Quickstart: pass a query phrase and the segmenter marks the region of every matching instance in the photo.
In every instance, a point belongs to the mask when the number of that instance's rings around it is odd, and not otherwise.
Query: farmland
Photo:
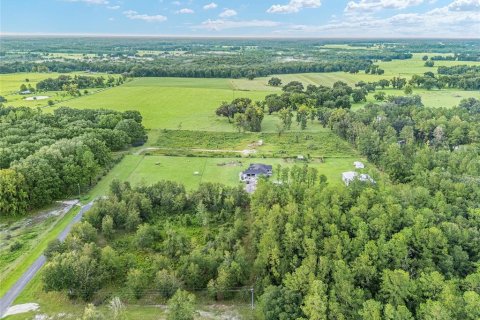
[[[37,83],[48,78],[55,78],[61,75],[60,73],[35,73],[32,72],[28,73],[19,73],[3,75],[0,75],[0,95],[7,99],[8,105],[17,106],[40,107],[44,107],[48,105],[48,101],[55,103],[66,101],[76,98],[69,95],[62,91],[49,91],[38,93],[25,94],[25,95],[18,94],[19,89],[22,84],[30,85],[35,88]],[[74,72],[67,75],[73,76],[77,75],[90,76],[92,75],[88,73]],[[104,89],[102,88],[93,88],[88,90],[90,94],[96,93]],[[46,96],[46,99],[35,99],[36,96]],[[95,74],[95,76],[102,76],[106,78],[108,74]],[[33,100],[25,100],[29,98]]]
[[[321,301],[332,318],[355,319],[369,307],[378,309],[378,318],[401,311],[407,320],[434,311],[447,304],[449,318],[459,318],[475,304],[478,256],[478,159],[478,129],[479,91],[459,89],[458,82],[433,86],[431,90],[407,80],[416,75],[438,79],[437,66],[480,66],[478,61],[435,61],[435,67],[426,67],[424,56],[450,56],[454,53],[385,48],[382,44],[352,45],[339,43],[312,46],[310,42],[271,42],[269,47],[248,46],[235,40],[175,41],[155,45],[157,40],[138,42],[125,39],[95,42],[86,54],[73,42],[68,52],[58,52],[63,39],[45,40],[47,49],[13,52],[7,58],[25,55],[24,65],[7,65],[4,70],[41,65],[46,72],[0,74],[0,95],[7,99],[0,123],[6,134],[0,152],[10,157],[0,177],[9,193],[15,183],[28,191],[16,193],[23,204],[8,210],[25,211],[65,198],[80,198],[81,204],[96,201],[64,243],[51,242],[70,221],[78,209],[28,225],[29,220],[43,215],[13,216],[3,220],[0,245],[1,297],[44,251],[47,265],[34,277],[14,303],[38,302],[40,311],[11,316],[7,319],[27,319],[35,315],[83,317],[91,307],[108,317],[112,311],[108,303],[116,296],[125,304],[126,318],[164,319],[171,314],[169,302],[175,292],[188,292],[180,304],[194,296],[197,300],[195,319],[264,319],[267,312],[280,312],[269,319],[315,319],[304,306]],[[70,93],[66,89],[36,93],[50,98],[26,102],[18,87],[66,74],[92,75],[92,72],[49,72],[56,69],[88,70],[103,69],[94,75],[122,79],[117,85]],[[259,178],[253,192],[238,177],[253,162],[272,166],[271,178]],[[396,89],[377,82],[403,76],[405,83]],[[467,77],[478,74],[474,68],[452,76]],[[352,170],[358,179],[342,180],[342,174]],[[274,93],[281,97],[270,104],[265,97]],[[365,72],[372,64],[383,72]],[[268,84],[275,76],[282,84]],[[364,89],[361,83],[369,83],[374,89]],[[380,90],[386,94],[383,98],[374,97]],[[399,292],[409,292],[403,297],[392,297]],[[257,309],[250,311],[251,296]],[[468,42],[462,50],[469,54]],[[367,95],[355,100],[358,93]],[[45,62],[38,55],[49,57]]]

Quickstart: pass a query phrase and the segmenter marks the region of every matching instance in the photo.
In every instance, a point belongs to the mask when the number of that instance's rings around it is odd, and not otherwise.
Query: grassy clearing
[[[444,66],[467,65],[480,65],[480,62],[466,61],[435,61],[435,66],[431,68],[429,67],[425,67],[422,58],[425,55],[430,56],[429,57],[437,55],[444,55],[446,54],[426,53],[414,53],[412,59],[404,60],[396,60],[385,62],[376,62],[380,67],[385,70],[384,78],[389,78],[395,76],[410,77],[414,74],[418,74],[421,75],[428,71],[436,73],[438,66]]]
[[[214,111],[222,101],[229,101],[236,97],[249,97],[255,100],[262,99],[267,93],[262,91],[250,92],[239,92],[228,88],[228,81],[224,79],[215,79],[208,81],[210,79],[175,79],[177,87],[171,78],[140,78],[118,87],[92,95],[79,98],[60,105],[82,108],[107,108],[121,111],[135,109],[140,111],[144,118],[144,123],[147,128],[154,129],[159,128],[176,129],[180,128],[184,129],[218,131],[234,131],[233,126],[225,119],[221,119],[216,116]],[[220,85],[221,89],[211,87]]]
[[[3,272],[0,279],[1,286],[0,287],[0,297],[4,295],[8,290],[21,276],[42,253],[46,248],[49,242],[57,238],[63,229],[68,225],[80,208],[75,207],[58,220],[50,229],[46,231],[44,235],[38,237],[38,243],[30,249],[22,258],[9,266],[9,269]]]
[[[107,194],[110,183],[115,179],[123,181],[128,181],[133,185],[145,184],[149,185],[162,180],[170,180],[183,183],[190,190],[195,189],[201,182],[216,182],[231,186],[239,185],[238,174],[252,163],[263,163],[273,165],[275,169],[278,164],[284,167],[290,167],[294,165],[303,165],[303,162],[292,161],[279,158],[238,158],[234,157],[228,158],[196,157],[175,157],[151,155],[127,155],[91,192],[92,197]],[[310,161],[309,166],[317,168],[320,174],[326,175],[330,183],[341,183],[341,172],[353,170],[353,162],[362,158],[353,156],[347,156],[340,158],[326,158],[324,163]],[[199,175],[193,174],[197,171]]]
[[[199,131],[162,131],[159,135],[157,142],[158,147],[172,149],[198,149],[234,151],[251,150],[255,150],[257,156],[276,157],[294,157],[300,154],[309,155],[312,157],[335,157],[354,156],[356,154],[349,144],[341,139],[333,133],[325,129],[325,131],[313,134],[308,132],[290,132],[280,135],[273,133],[227,133]]]
[[[47,106],[49,99],[56,103],[72,99],[72,97],[64,92],[52,91],[38,93],[34,94],[22,95],[18,94],[19,89],[22,84],[30,84],[35,88],[38,82],[48,78],[56,78],[62,73],[35,73],[24,73],[4,74],[0,75],[0,95],[5,97],[8,100],[7,105],[17,106],[40,107]],[[72,76],[76,75],[95,76],[95,77],[100,76],[108,77],[108,74],[95,73],[94,74],[78,72],[66,74]],[[48,99],[27,101],[25,98],[36,96],[48,96]],[[93,93],[103,90],[99,88],[88,89],[89,93]]]
[[[457,106],[462,99],[473,97],[474,98],[480,99],[480,92],[474,91],[468,91],[453,89],[433,90],[419,89],[413,88],[413,94],[417,94],[421,96],[424,106],[430,108],[436,108],[440,107],[451,108]],[[399,90],[390,88],[387,88],[383,90],[380,89],[376,91],[382,91],[389,95],[394,95],[399,96],[404,94],[403,90]],[[352,109],[355,110],[362,108],[364,105],[364,103],[358,103],[356,104],[352,104]],[[374,98],[372,93],[367,98],[367,102],[377,103],[377,102]]]

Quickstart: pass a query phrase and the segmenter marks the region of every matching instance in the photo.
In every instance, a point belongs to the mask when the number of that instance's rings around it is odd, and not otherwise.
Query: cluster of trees
[[[264,116],[264,112],[262,107],[257,103],[253,104],[251,99],[247,98],[236,98],[229,103],[224,101],[215,111],[217,116],[227,117],[228,121],[231,123],[232,121],[239,131],[261,132],[261,124]]]
[[[73,87],[77,92],[79,88],[80,89],[95,88],[99,88],[110,87],[122,84],[124,81],[124,77],[116,77],[110,76],[106,79],[102,76],[95,77],[93,76],[88,76],[76,75],[72,77],[68,75],[61,75],[55,79],[50,78],[40,81],[36,84],[36,89],[39,91],[71,91]]]
[[[472,65],[473,66],[465,65],[458,65],[454,66],[449,66],[451,67],[444,66],[440,66],[437,68],[438,74],[443,75],[459,75],[469,73],[480,73],[480,66],[476,66]]]
[[[232,296],[231,288],[243,286],[248,279],[247,253],[241,242],[247,231],[246,225],[248,214],[249,197],[242,187],[227,187],[216,184],[202,184],[194,192],[186,192],[183,185],[164,181],[152,185],[133,188],[128,184],[113,181],[109,198],[97,201],[93,208],[86,214],[83,222],[75,225],[65,242],[54,241],[50,243],[45,253],[48,260],[44,272],[44,288],[48,291],[66,291],[71,298],[91,299],[97,291],[106,286],[122,287],[124,295],[136,299],[149,295],[165,299],[171,298],[179,289],[202,290],[219,299],[225,299]],[[203,230],[191,239],[192,234],[185,230]]]
[[[455,88],[465,90],[480,90],[480,72],[474,73],[468,73],[456,75],[445,75],[435,76],[435,74],[431,72],[426,72],[423,76],[419,75],[413,75],[409,82],[410,85],[430,90],[435,88],[440,89],[447,87],[448,88]]]
[[[12,215],[23,214],[27,209],[38,208],[66,196],[78,193],[79,188],[84,189],[92,185],[103,169],[108,169],[112,162],[110,153],[124,148],[129,145],[142,145],[147,138],[140,113],[136,111],[119,112],[106,110],[81,110],[66,108],[56,109],[53,114],[46,114],[34,109],[23,107],[0,107],[0,215]]]
[[[290,130],[294,116],[294,112],[296,112],[296,120],[302,130],[306,128],[308,120],[314,120],[316,116],[316,111],[319,107],[334,108],[350,108],[352,97],[354,102],[365,100],[367,93],[360,89],[354,89],[342,82],[336,82],[332,87],[308,85],[306,89],[300,81],[292,81],[282,88],[282,94],[273,94],[267,95],[263,101],[259,101],[253,104],[251,100],[247,98],[238,98],[229,103],[223,103],[216,111],[216,115],[227,117],[230,122],[234,120],[235,125],[240,129],[248,131],[261,131],[261,122],[266,111],[268,114],[277,113],[282,121],[282,126],[278,129],[281,131]]]
[[[378,66],[379,65],[373,65],[372,63],[372,65],[366,68],[365,71],[366,74],[372,74],[383,75],[385,71]]]

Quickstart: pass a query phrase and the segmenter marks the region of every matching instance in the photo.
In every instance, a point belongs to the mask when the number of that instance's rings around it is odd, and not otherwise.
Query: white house
[[[358,161],[355,161],[354,164],[355,168],[360,169],[366,168],[365,167],[365,166],[362,162]]]

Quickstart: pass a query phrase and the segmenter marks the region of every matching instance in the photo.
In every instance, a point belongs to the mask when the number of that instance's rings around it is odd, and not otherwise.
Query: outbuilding
[[[355,161],[354,164],[355,168],[360,169],[366,168],[365,167],[365,166],[362,162],[358,161]]]

